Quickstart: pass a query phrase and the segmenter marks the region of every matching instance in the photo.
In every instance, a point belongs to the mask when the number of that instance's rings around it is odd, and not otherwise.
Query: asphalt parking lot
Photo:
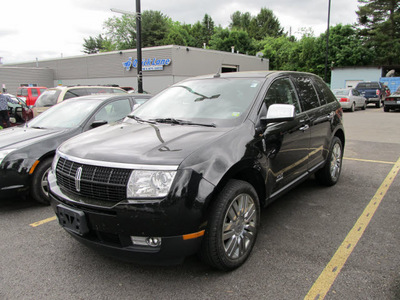
[[[78,243],[59,226],[50,207],[41,206],[28,199],[1,199],[0,207],[0,299],[219,299],[400,299],[400,241],[399,237],[400,219],[400,173],[400,112],[384,112],[371,106],[364,111],[348,112],[344,114],[346,141],[342,174],[339,183],[331,188],[321,187],[311,178],[262,211],[261,228],[256,245],[250,258],[241,268],[229,273],[216,271],[203,264],[195,257],[190,257],[181,265],[170,267],[144,266],[126,263],[102,256]]]

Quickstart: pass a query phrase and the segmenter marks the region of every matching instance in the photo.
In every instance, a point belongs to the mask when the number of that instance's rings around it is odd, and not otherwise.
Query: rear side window
[[[88,95],[88,93],[86,89],[84,88],[80,88],[78,89],[71,89],[66,92],[64,96],[64,100],[72,98],[77,97]]]
[[[19,96],[23,96],[27,97],[28,95],[28,90],[26,89],[21,89],[19,90],[17,95]]]
[[[295,80],[297,84],[299,97],[303,107],[305,111],[310,110],[316,108],[320,106],[319,102],[318,97],[315,90],[310,78],[301,76],[299,77],[295,77]]]
[[[318,78],[319,77],[314,77],[313,80],[314,83],[320,100],[321,105],[322,105],[336,101],[336,97],[333,94],[333,93],[322,79]],[[348,91],[346,90],[344,91],[347,96],[348,92]]]
[[[291,81],[289,78],[280,78],[273,82],[268,90],[264,99],[265,105],[266,103],[267,108],[273,104],[289,104],[294,105],[296,109],[296,113],[300,113],[300,109],[296,93]]]
[[[38,97],[38,93],[37,89],[31,89],[31,93],[33,97]]]

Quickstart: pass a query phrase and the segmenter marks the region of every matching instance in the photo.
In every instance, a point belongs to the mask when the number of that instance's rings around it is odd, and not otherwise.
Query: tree
[[[106,35],[111,41],[111,42],[115,44],[117,50],[134,49],[136,48],[136,23],[135,16],[125,14],[120,17],[115,16],[105,21],[104,26],[106,30]]]
[[[83,52],[87,54],[92,54],[101,52],[106,49],[105,45],[106,39],[103,38],[101,34],[100,34],[96,37],[89,37],[87,40],[85,37],[83,46],[84,48]]]
[[[190,34],[193,36],[195,43],[193,46],[200,48],[202,48],[204,43],[208,45],[211,38],[214,33],[214,22],[211,17],[207,14],[206,13],[202,21],[203,22],[196,22],[191,28]]]
[[[159,11],[155,11],[149,10],[151,11],[144,11],[142,14],[142,43],[143,47],[159,46],[163,44],[163,40],[167,37],[169,29],[169,18],[165,16]]]
[[[233,45],[235,50],[241,53],[248,53],[252,51],[254,52],[253,49],[252,40],[249,36],[247,32],[242,30],[233,30],[225,29],[218,27],[216,33],[212,37],[210,41],[210,48],[215,50],[226,51],[230,52]]]
[[[251,37],[257,40],[261,40],[266,37],[278,37],[283,35],[283,29],[280,25],[280,22],[270,9],[262,8],[260,12],[257,16],[252,18],[250,22],[248,31],[250,36]]]
[[[366,46],[375,52],[375,64],[400,64],[400,2],[396,0],[357,0],[361,4],[357,12],[360,32],[360,35],[363,39]]]
[[[232,29],[248,31],[250,26],[250,21],[251,23],[252,18],[251,14],[249,12],[243,13],[239,12],[241,11],[237,11],[231,15],[231,22],[229,26],[231,30]]]

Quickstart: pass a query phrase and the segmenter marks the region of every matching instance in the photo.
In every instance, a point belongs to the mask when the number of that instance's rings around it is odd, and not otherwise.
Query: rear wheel
[[[331,148],[329,152],[327,160],[324,167],[318,171],[317,171],[315,175],[318,182],[324,185],[329,186],[335,185],[339,179],[340,173],[341,173],[343,153],[343,148],[342,143],[340,139],[334,136],[332,143]]]
[[[47,176],[50,170],[52,162],[52,158],[48,158],[40,162],[33,174],[32,182],[31,187],[31,194],[34,199],[39,203],[48,205],[50,204],[49,189],[48,181]]]
[[[352,112],[356,111],[355,110],[355,103],[353,102],[351,107],[350,110]]]
[[[381,99],[379,99],[379,100],[376,104],[376,108],[380,108],[381,106]]]
[[[367,104],[365,101],[362,107],[362,110],[366,110]]]
[[[384,112],[388,112],[391,110],[386,106],[384,106]]]
[[[202,245],[200,255],[203,261],[212,266],[221,270],[228,271],[232,270],[240,266],[246,261],[250,254],[255,243],[259,226],[260,206],[257,194],[253,187],[248,183],[240,180],[230,180],[218,196],[216,200],[210,209],[210,215]]]

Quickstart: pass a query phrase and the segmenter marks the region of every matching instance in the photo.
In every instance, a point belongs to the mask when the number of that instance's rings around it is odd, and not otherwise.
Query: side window
[[[64,96],[64,100],[71,98],[83,96],[87,95],[87,92],[85,88],[82,88],[78,89],[71,89],[66,92]]]
[[[355,96],[360,96],[360,94],[357,90],[353,89],[352,90],[352,94]]]
[[[295,77],[295,79],[297,83],[300,100],[305,111],[310,110],[316,108],[320,106],[317,94],[313,86],[310,78],[301,76],[302,77]]]
[[[20,95],[23,96],[27,97],[28,95],[28,90],[26,89],[21,89]]]
[[[273,104],[290,104],[294,105],[296,109],[296,113],[300,113],[300,109],[296,93],[291,81],[289,78],[281,78],[273,82],[269,88],[264,99],[265,105],[266,103],[267,108]]]
[[[108,123],[116,121],[121,119],[127,116],[131,111],[132,110],[131,105],[129,99],[121,99],[108,104],[101,109],[95,116],[95,120],[98,121],[98,120],[107,121]]]
[[[324,103],[329,103],[337,101],[336,98],[331,90],[322,79],[318,78],[316,78],[315,77],[314,82],[316,85],[316,89],[322,92],[322,93],[324,100],[325,101],[321,101],[321,105],[326,104]],[[354,89],[353,91],[355,91]]]
[[[42,89],[40,89],[40,94],[41,94],[45,91],[47,90],[44,88]]]
[[[38,97],[38,93],[37,89],[31,89],[31,93],[33,97]]]

